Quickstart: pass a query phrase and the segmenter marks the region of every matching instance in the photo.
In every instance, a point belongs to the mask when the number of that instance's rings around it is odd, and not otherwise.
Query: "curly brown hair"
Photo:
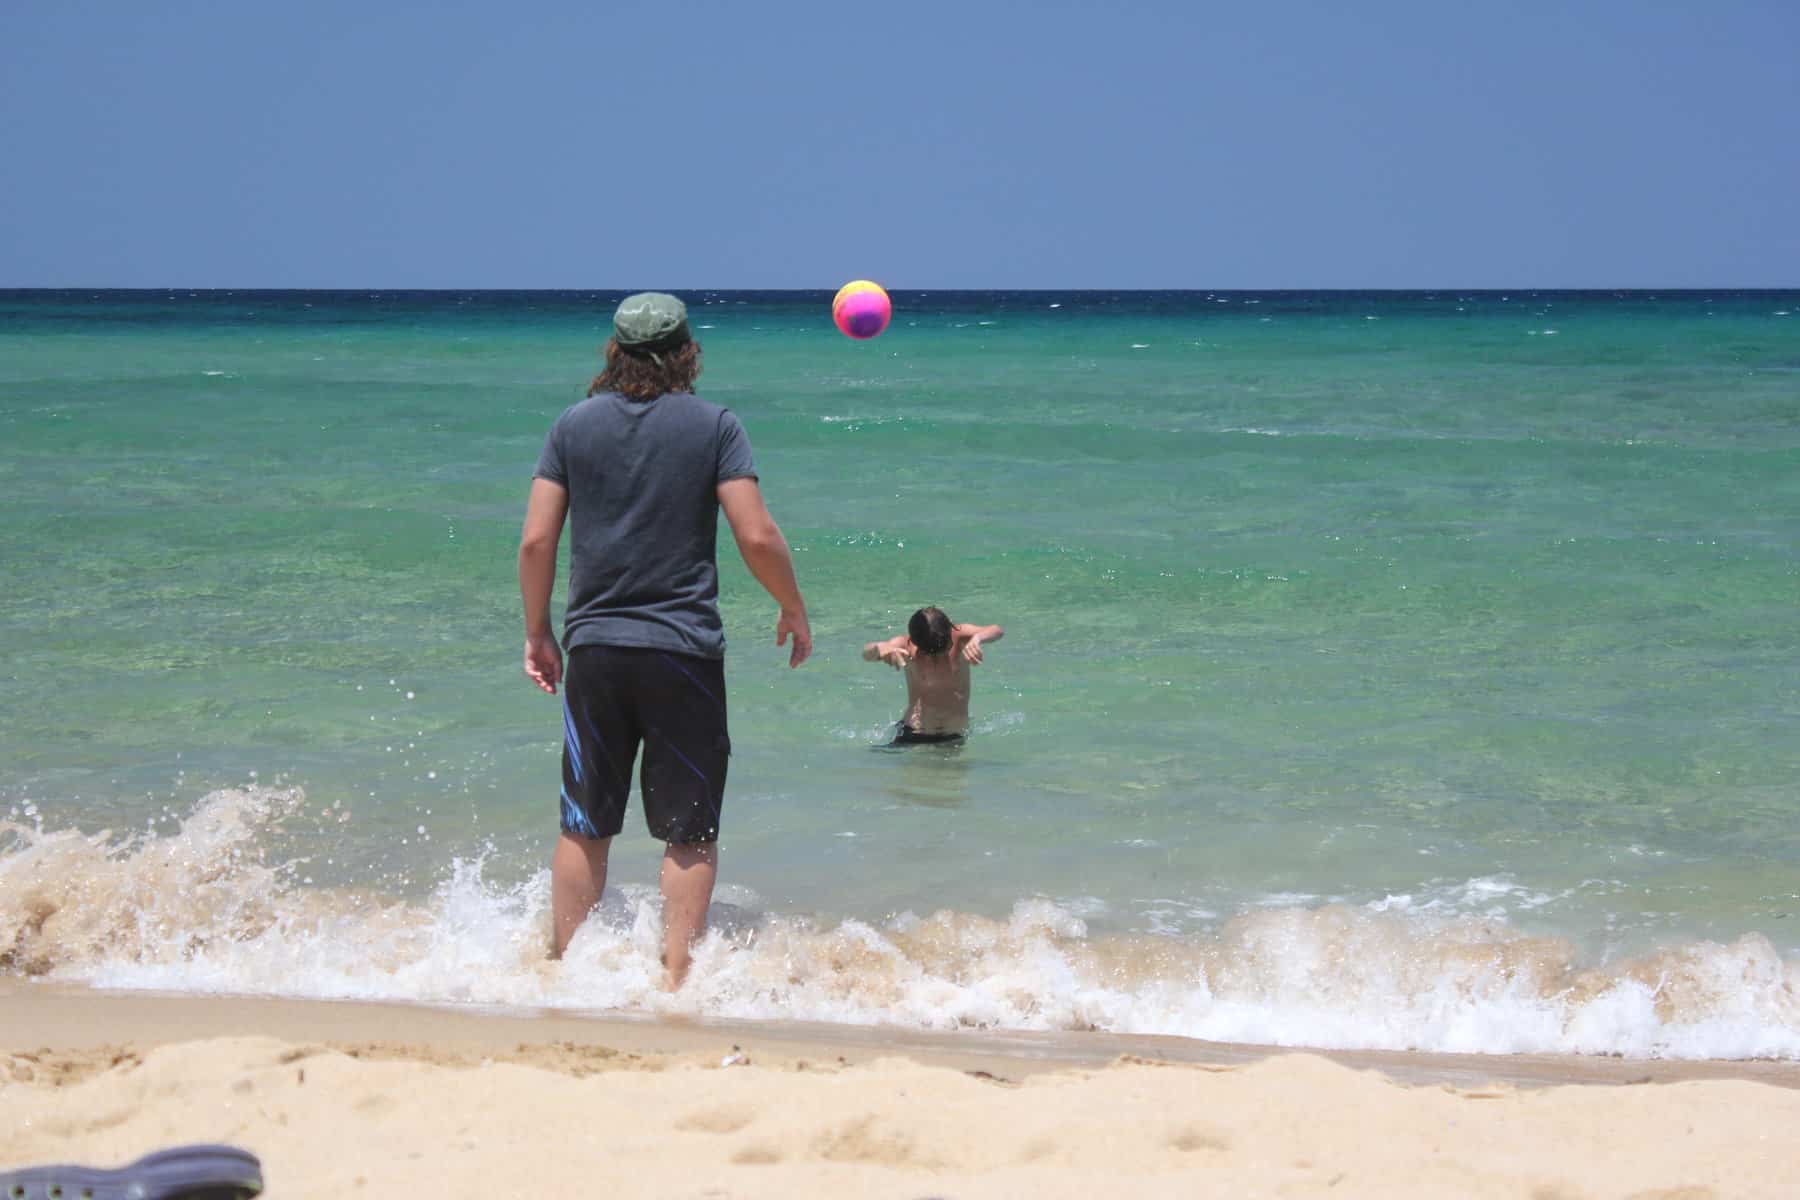
[[[660,351],[653,357],[647,353],[630,351],[620,346],[615,338],[609,338],[604,349],[605,367],[591,382],[587,395],[591,396],[601,392],[616,392],[634,400],[647,401],[670,392],[691,392],[702,370],[701,352],[699,343],[689,340],[671,349]]]

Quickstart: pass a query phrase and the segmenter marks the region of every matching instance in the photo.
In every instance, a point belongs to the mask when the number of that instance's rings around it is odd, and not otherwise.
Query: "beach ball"
[[[888,294],[880,285],[866,280],[857,280],[846,284],[838,290],[832,304],[833,319],[839,330],[848,337],[859,340],[872,338],[883,332],[891,320],[892,306]]]

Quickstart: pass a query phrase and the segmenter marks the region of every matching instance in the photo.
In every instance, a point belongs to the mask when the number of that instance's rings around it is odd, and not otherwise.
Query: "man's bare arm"
[[[790,548],[764,503],[757,480],[746,477],[717,484],[717,495],[743,560],[754,576],[781,608],[777,626],[777,645],[786,645],[790,634],[794,639],[789,666],[797,667],[811,655],[812,641],[805,605],[795,574]]]
[[[542,690],[553,694],[562,677],[562,657],[551,627],[550,602],[555,580],[557,550],[567,510],[568,494],[562,485],[540,478],[533,480],[518,555],[518,575],[526,632],[524,671]]]

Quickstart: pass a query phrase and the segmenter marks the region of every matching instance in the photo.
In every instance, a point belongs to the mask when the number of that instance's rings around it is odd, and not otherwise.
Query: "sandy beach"
[[[0,981],[0,1167],[69,1160],[111,1166],[166,1144],[217,1139],[246,1147],[263,1158],[270,1196],[425,1195],[452,1197],[597,1194],[646,1197],[1239,1195],[1682,1199],[1791,1196],[1800,1174],[1800,1066],[1787,1063],[1675,1063],[1606,1059],[1299,1052],[1114,1035],[938,1034],[828,1026],[731,1024],[340,1003],[97,992]]]

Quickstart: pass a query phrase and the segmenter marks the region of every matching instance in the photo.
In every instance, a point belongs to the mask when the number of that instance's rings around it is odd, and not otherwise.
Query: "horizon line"
[[[1064,294],[1145,293],[1217,294],[1222,293],[1407,293],[1448,292],[1471,293],[1550,292],[1769,292],[1800,291],[1800,283],[1789,284],[1629,285],[1561,284],[1280,287],[1032,286],[943,287],[883,286],[889,293],[987,293],[998,292]],[[223,285],[166,284],[152,285],[0,285],[0,293],[49,292],[186,293],[294,292],[391,294],[396,293],[456,294],[473,292],[631,294],[638,291],[830,294],[839,289],[829,285],[797,287],[701,286],[643,288],[604,286],[519,286]]]

